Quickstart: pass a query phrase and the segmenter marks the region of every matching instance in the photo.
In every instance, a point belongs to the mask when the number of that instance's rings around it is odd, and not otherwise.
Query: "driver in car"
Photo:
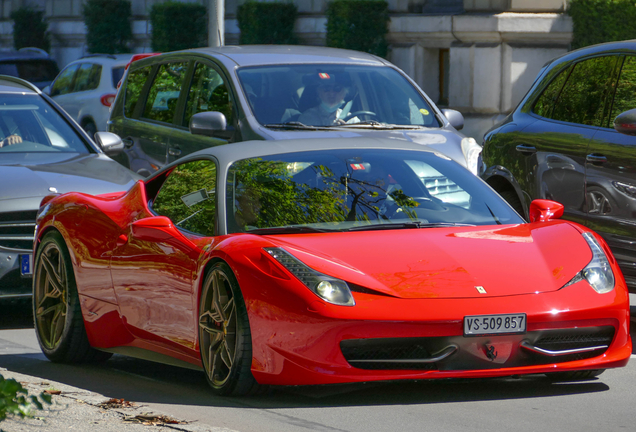
[[[349,113],[350,106],[346,105],[344,100],[347,94],[347,88],[339,82],[333,74],[319,73],[319,84],[317,88],[317,94],[319,101],[318,105],[308,109],[298,117],[298,121],[306,125],[321,126],[327,126],[336,124],[353,123],[360,121],[355,117],[346,121],[344,119]]]

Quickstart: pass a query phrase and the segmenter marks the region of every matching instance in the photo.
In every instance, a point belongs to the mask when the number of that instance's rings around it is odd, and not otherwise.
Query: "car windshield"
[[[228,232],[278,233],[315,231],[405,228],[522,223],[522,219],[490,188],[464,168],[440,154],[414,151],[344,149],[336,150],[303,152],[240,160],[232,164],[228,172],[226,196]]]
[[[0,99],[0,160],[2,153],[64,152],[89,153],[88,147],[71,126],[50,106],[38,95],[11,94],[1,94]]]
[[[422,127],[440,127],[440,123],[429,104],[412,84],[399,72],[391,67],[323,64],[295,65],[251,67],[240,68],[238,76],[253,113],[258,122],[269,127],[292,127],[313,126],[380,127],[386,125],[417,128]]]

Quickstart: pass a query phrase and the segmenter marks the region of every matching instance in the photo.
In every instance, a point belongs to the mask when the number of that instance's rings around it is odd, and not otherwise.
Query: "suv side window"
[[[614,76],[613,72],[618,58],[617,56],[604,56],[585,60],[576,64],[558,98],[551,118],[561,121],[593,126],[600,126],[602,121],[604,104],[608,89]]]
[[[626,56],[621,72],[620,79],[619,79],[609,121],[609,127],[611,127],[615,118],[620,114],[628,110],[636,108],[636,56]]]
[[[97,88],[99,84],[101,73],[102,66],[97,64],[87,63],[82,63],[78,71],[76,76],[75,83],[73,91],[76,92],[92,90]]]
[[[54,96],[66,94],[72,91],[73,78],[75,74],[79,67],[79,64],[75,64],[68,67],[62,71],[55,81],[52,87],[50,92],[50,96]]]
[[[178,63],[161,64],[149,91],[147,100],[144,111],[143,118],[172,124],[179,95],[188,66],[188,62],[178,62]]]
[[[545,89],[537,101],[533,109],[533,112],[540,116],[548,118],[552,118],[552,112],[560,92],[570,72],[571,68],[568,68],[561,72]]]
[[[187,127],[192,116],[197,113],[208,111],[217,111],[224,114],[228,125],[232,125],[233,115],[232,104],[227,86],[220,73],[211,67],[201,63],[197,63],[191,85],[189,91],[185,114],[182,125]]]
[[[153,66],[148,66],[129,72],[126,80],[126,84],[124,106],[124,115],[129,118],[132,118],[142,90]]]
[[[216,210],[216,164],[211,160],[206,159],[189,162],[179,165],[173,170],[165,181],[153,202],[152,208],[155,213],[167,217],[176,225],[183,229],[205,236],[213,236],[215,232]]]

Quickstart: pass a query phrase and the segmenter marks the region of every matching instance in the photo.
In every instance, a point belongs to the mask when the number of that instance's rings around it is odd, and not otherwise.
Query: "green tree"
[[[14,22],[13,34],[14,46],[16,50],[25,47],[35,47],[40,48],[48,52],[50,49],[50,36],[48,32],[48,23],[44,15],[44,11],[28,6],[24,6],[10,13],[10,17]]]
[[[386,57],[388,50],[388,44],[386,40],[390,18],[388,12],[388,3],[383,0],[336,0],[329,3],[326,11],[327,19],[327,26],[326,44],[330,47],[343,48],[366,52],[382,57]]]
[[[573,35],[572,48],[575,49],[595,44],[636,38],[636,27],[634,23],[636,19],[636,8],[633,0],[570,0],[569,4],[568,13],[572,18],[573,24]]]
[[[130,52],[130,44],[132,40],[132,33],[130,21],[131,17],[131,4],[129,0],[87,0],[83,9],[84,21],[87,28],[86,40],[89,52],[94,53],[104,53],[108,54],[125,53]]]
[[[294,27],[297,16],[297,7],[291,3],[264,3],[250,0],[238,7],[237,16],[238,25],[240,30],[240,44],[297,44],[298,40],[294,32]]]
[[[207,46],[208,31],[207,26],[207,11],[205,7],[199,4],[191,3],[183,3],[175,1],[167,1],[162,3],[156,3],[152,6],[149,16],[152,26],[151,44],[153,51],[164,52]]]

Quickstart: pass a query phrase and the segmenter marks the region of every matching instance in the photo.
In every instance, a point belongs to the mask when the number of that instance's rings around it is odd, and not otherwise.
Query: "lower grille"
[[[30,211],[12,212],[0,213],[0,246],[7,248],[29,250],[33,248],[34,233],[35,227],[35,222],[37,211]]]
[[[394,360],[410,360],[427,359],[431,357],[431,354],[422,343],[426,338],[405,338],[403,339],[370,339],[348,340],[341,341],[340,346],[345,359],[357,368],[378,370],[397,369],[434,370],[437,368],[434,363],[409,363],[397,362]]]
[[[535,331],[524,334],[475,337],[452,336],[446,337],[354,339],[340,341],[340,346],[343,356],[351,366],[359,369],[408,370],[476,370],[553,364],[585,359],[602,355],[611,344],[616,330],[611,326],[595,327]],[[491,355],[487,354],[492,349]]]

